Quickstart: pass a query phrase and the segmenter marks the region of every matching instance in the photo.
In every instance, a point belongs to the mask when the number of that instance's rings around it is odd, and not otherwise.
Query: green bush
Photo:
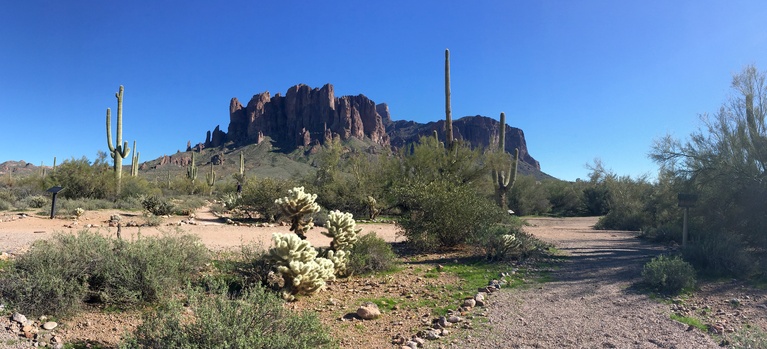
[[[199,243],[196,237],[189,235],[168,235],[161,237],[138,237],[132,242],[107,238],[86,230],[75,235],[57,234],[52,239],[35,242],[29,252],[19,257],[8,272],[0,275],[0,297],[20,312],[35,315],[63,315],[75,313],[85,301],[94,301],[106,304],[121,305],[143,302],[154,302],[177,291],[188,282],[192,274],[208,261],[207,249]]]
[[[174,208],[173,204],[163,198],[153,195],[149,196],[145,196],[140,199],[142,205],[145,210],[152,214],[156,216],[161,216],[173,214]]]
[[[46,207],[49,201],[48,198],[42,195],[31,195],[33,196],[28,196],[21,200],[27,206],[33,208],[41,208]]]
[[[470,243],[479,248],[488,260],[513,260],[525,258],[532,256],[535,252],[546,250],[549,245],[531,235],[521,230],[521,221],[517,219],[510,224],[491,226],[471,238]]]
[[[273,221],[276,216],[280,213],[279,207],[275,204],[275,200],[284,196],[286,192],[294,187],[294,182],[282,179],[268,178],[254,178],[249,180],[243,188],[241,202],[245,209],[256,211],[261,214],[263,218],[269,221]]]
[[[359,237],[351,250],[347,267],[350,274],[365,274],[392,270],[397,263],[395,254],[392,250],[391,245],[384,240],[380,238],[374,233],[369,233]]]
[[[677,256],[672,258],[662,255],[653,259],[644,266],[642,273],[642,278],[646,284],[664,293],[675,294],[685,289],[689,289],[695,287],[695,272],[694,267]]]
[[[756,264],[755,260],[751,255],[745,244],[738,236],[732,234],[718,233],[703,232],[694,234],[682,252],[685,259],[692,264],[705,275],[714,276],[723,276],[727,275],[740,276],[748,276],[753,272]],[[699,231],[697,228],[692,231]]]
[[[426,183],[415,180],[395,190],[405,210],[404,214],[397,223],[402,229],[410,244],[416,248],[430,250],[456,246],[465,243],[473,235],[503,220],[508,215],[491,201],[475,192],[471,186],[457,184],[444,180],[436,180]]]
[[[145,314],[142,324],[137,328],[133,336],[120,345],[120,349],[147,348],[207,348],[211,349],[306,348],[336,348],[327,330],[323,328],[316,315],[309,313],[294,313],[284,308],[281,300],[259,286],[245,291],[237,297],[231,296],[223,289],[209,295],[196,291],[189,291],[186,302],[191,312],[186,311],[181,302],[171,302],[152,312]]]

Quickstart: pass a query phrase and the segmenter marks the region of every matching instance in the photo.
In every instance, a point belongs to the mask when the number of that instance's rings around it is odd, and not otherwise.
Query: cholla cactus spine
[[[283,214],[291,219],[291,226],[290,231],[294,232],[302,239],[306,239],[306,232],[314,226],[311,216],[308,220],[304,220],[304,216],[315,213],[320,212],[320,206],[315,202],[317,194],[309,194],[304,192],[304,187],[296,187],[288,191],[289,196],[275,200],[275,204],[279,206]]]

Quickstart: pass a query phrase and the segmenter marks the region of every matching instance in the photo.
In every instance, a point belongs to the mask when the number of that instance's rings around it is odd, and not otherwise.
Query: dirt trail
[[[652,257],[664,251],[662,247],[646,243],[636,238],[636,233],[615,231],[597,231],[590,229],[597,220],[593,218],[562,219],[542,218],[527,220],[533,225],[524,229],[545,241],[552,243],[568,257],[552,272],[553,281],[535,285],[529,288],[503,292],[493,298],[488,310],[489,328],[473,334],[464,347],[482,348],[719,348],[716,344],[697,329],[688,330],[688,326],[670,319],[668,307],[631,290],[630,286],[640,278],[642,265]]]

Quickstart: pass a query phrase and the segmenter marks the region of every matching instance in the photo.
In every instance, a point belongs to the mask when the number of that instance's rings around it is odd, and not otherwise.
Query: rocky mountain
[[[279,92],[272,97],[268,91],[254,95],[245,106],[236,98],[231,99],[229,107],[230,120],[226,131],[221,130],[219,126],[207,133],[205,142],[195,147],[217,147],[231,142],[236,146],[260,143],[267,135],[283,149],[294,149],[298,147],[309,147],[321,144],[332,137],[338,137],[342,140],[355,138],[369,141],[376,145],[398,147],[417,141],[420,136],[431,136],[436,129],[439,138],[445,139],[444,120],[423,124],[412,121],[392,121],[388,107],[385,103],[378,104],[363,95],[335,97],[333,85],[327,84],[320,88],[314,88],[301,84],[290,88],[283,97]],[[498,136],[500,122],[491,118],[477,115],[464,117],[453,121],[454,137],[475,146],[487,147]],[[510,153],[519,147],[521,160],[540,172],[540,165],[528,152],[523,130],[507,125],[505,150]]]

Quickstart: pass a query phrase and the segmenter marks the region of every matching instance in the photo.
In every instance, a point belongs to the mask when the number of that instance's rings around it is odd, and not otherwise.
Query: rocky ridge
[[[213,131],[207,131],[205,142],[195,145],[196,149],[218,147],[230,142],[237,146],[260,143],[267,136],[282,147],[291,148],[315,146],[335,137],[345,140],[352,138],[365,139],[378,146],[397,148],[416,141],[422,136],[431,136],[436,129],[441,140],[445,138],[444,120],[424,124],[412,121],[392,120],[387,104],[375,102],[363,95],[336,97],[333,85],[327,84],[320,88],[312,88],[302,83],[289,88],[284,96],[279,93],[272,96],[268,91],[256,94],[244,105],[235,97],[230,100],[229,111],[229,124],[225,133],[218,125]],[[453,121],[454,137],[473,146],[486,147],[498,136],[500,122],[489,117],[477,115],[460,118]],[[507,125],[505,150],[511,154],[517,147],[520,151],[520,159],[540,172],[540,164],[529,154],[523,130]],[[182,159],[166,161],[173,163]],[[192,150],[191,143],[186,150]]]

